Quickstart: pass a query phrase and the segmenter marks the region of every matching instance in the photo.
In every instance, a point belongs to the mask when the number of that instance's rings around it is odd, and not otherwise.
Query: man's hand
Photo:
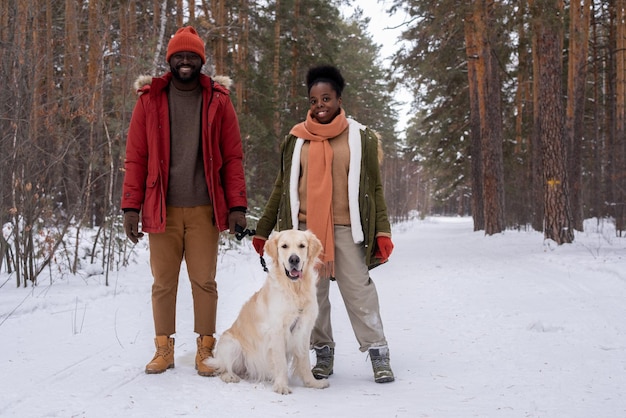
[[[232,210],[229,215],[228,219],[229,223],[229,234],[236,234],[235,224],[241,226],[242,230],[246,230],[247,222],[244,211],[236,210]]]
[[[139,232],[139,213],[131,210],[124,212],[123,224],[125,232],[128,238],[135,244],[137,244],[139,239],[143,237],[143,233]]]

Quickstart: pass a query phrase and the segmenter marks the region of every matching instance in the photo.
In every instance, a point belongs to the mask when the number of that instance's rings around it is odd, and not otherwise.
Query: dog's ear
[[[264,250],[267,255],[274,260],[277,260],[277,249],[278,233],[275,232],[271,234],[271,235],[264,245]]]
[[[321,241],[317,238],[315,234],[309,230],[305,231],[307,235],[308,247],[308,254],[309,258],[313,259],[318,258],[322,251],[323,247]]]

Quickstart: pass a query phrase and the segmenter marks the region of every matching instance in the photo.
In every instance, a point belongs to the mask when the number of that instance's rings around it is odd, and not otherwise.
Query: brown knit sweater
[[[170,82],[168,98],[169,102],[171,141],[171,155],[167,196],[167,205],[182,207],[191,207],[211,204],[207,186],[200,142],[202,124],[201,120],[202,98],[202,88],[200,87],[192,91],[183,91],[176,89],[174,85]]]

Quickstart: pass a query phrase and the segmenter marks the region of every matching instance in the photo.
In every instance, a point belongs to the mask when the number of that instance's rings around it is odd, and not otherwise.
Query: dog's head
[[[308,269],[313,268],[317,262],[322,250],[322,245],[319,239],[310,231],[302,231],[293,229],[273,233],[267,241],[264,248],[265,252],[272,258],[276,274],[284,270],[287,277],[294,281],[303,277],[303,273]]]

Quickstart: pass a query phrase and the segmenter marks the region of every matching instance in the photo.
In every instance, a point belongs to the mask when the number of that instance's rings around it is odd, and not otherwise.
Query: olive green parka
[[[362,239],[366,252],[366,265],[371,269],[381,264],[381,260],[375,257],[376,247],[376,236],[391,236],[391,229],[384,197],[380,170],[379,151],[379,140],[375,133],[352,119],[348,119],[349,123],[349,129],[359,129],[361,148],[360,175],[358,187],[358,212],[360,216],[360,225],[351,224],[352,228],[362,228]],[[281,157],[280,168],[271,193],[263,213],[257,224],[256,235],[267,239],[275,227],[277,231],[295,228],[293,220],[290,193],[292,159],[298,138],[290,134],[285,139],[281,145]]]

